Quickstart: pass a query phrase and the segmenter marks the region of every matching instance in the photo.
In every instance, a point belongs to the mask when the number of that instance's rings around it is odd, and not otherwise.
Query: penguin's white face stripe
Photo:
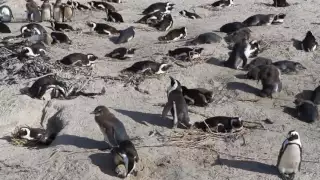
[[[156,72],[154,73],[157,74],[161,74],[166,72],[161,69],[164,68],[166,65],[167,67],[167,64],[163,64],[158,68],[160,69]]]
[[[255,51],[251,51],[251,45],[248,44],[245,49],[244,53],[247,58],[249,58],[250,54]]]
[[[315,51],[317,47],[318,46],[314,45],[311,50],[311,51]]]
[[[169,30],[171,27],[173,23],[171,20],[170,23],[168,27],[166,27],[165,31]]]
[[[29,56],[30,57],[36,57],[40,55],[38,54],[34,54],[34,53],[30,47],[24,47],[23,50],[28,50],[28,51],[25,55]]]
[[[133,36],[130,37],[130,39],[129,37],[127,41],[129,41],[133,39]]]
[[[109,35],[111,35],[111,32],[107,30],[104,30],[102,31]]]
[[[185,35],[181,34],[179,36],[174,38],[173,41],[175,41],[180,39]]]
[[[28,28],[27,27],[23,27],[21,30],[21,33],[24,33]]]
[[[173,91],[176,89],[177,89],[178,85],[177,81],[175,80],[174,79],[174,84],[175,85],[171,86],[171,82],[170,81],[170,85],[167,89],[167,95],[168,95]]]
[[[35,28],[33,28],[36,32],[39,36],[41,33],[39,29]]]
[[[22,128],[20,129],[27,132],[27,134],[23,136],[21,136],[21,138],[29,140],[34,140],[34,138],[30,137],[31,131],[30,133],[30,129],[26,128]]]
[[[124,57],[132,58],[133,56],[133,54],[125,54]]]
[[[101,4],[100,4],[96,7],[99,7],[103,9],[105,9],[105,7]]]
[[[46,50],[42,49],[39,49],[40,52],[46,53]]]

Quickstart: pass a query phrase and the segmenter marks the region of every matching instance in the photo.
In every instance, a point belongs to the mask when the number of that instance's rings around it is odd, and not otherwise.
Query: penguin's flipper
[[[195,100],[186,95],[183,97],[190,102],[188,104],[194,105],[195,101]]]
[[[174,100],[173,103],[173,128],[177,128],[178,122],[178,118],[176,104]]]
[[[172,109],[173,105],[169,102],[167,103],[166,103],[162,112],[162,118],[165,118],[170,110]]]

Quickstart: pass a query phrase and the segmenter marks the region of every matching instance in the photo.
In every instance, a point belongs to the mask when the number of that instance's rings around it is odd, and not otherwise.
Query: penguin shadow
[[[109,147],[107,143],[103,141],[99,141],[85,137],[83,137],[72,135],[65,134],[58,136],[54,142],[53,140],[52,146],[63,145],[70,145],[75,146],[79,148],[92,149],[108,149]]]
[[[227,89],[230,90],[238,90],[248,93],[255,94],[257,96],[259,95],[260,89],[253,87],[250,85],[244,83],[238,82],[228,82],[227,85]]]
[[[293,38],[290,40],[293,42],[293,46],[297,49],[295,50],[302,50],[301,45],[301,41]]]
[[[113,36],[108,39],[112,42],[112,43],[117,44],[118,36]]]
[[[279,176],[279,174],[276,167],[273,165],[265,164],[260,162],[245,160],[235,160],[223,159],[221,158],[216,161],[219,161],[214,164],[215,165],[224,165],[229,167],[243,170],[248,171],[266,174],[274,175]]]
[[[283,112],[297,119],[299,119],[298,116],[296,109],[297,108],[293,108],[288,106],[280,106],[283,108]]]
[[[223,67],[224,67],[224,66],[223,62],[225,61],[222,61],[216,58],[212,57],[210,58],[206,61],[206,63],[218,66]]]
[[[107,175],[115,177],[117,176],[114,170],[115,168],[114,164],[113,163],[113,158],[111,153],[97,153],[89,156],[89,157],[91,160],[92,164],[98,166],[102,173],[107,174]]]
[[[172,127],[172,123],[171,121],[162,119],[161,115],[157,114],[144,113],[144,112],[133,111],[118,109],[113,109],[116,111],[120,113],[129,117],[138,123],[145,125],[151,124],[153,125],[165,127],[170,128]]]

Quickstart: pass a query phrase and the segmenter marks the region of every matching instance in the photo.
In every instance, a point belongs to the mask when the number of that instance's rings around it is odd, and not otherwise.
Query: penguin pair
[[[182,90],[182,93],[184,97],[187,104],[190,105],[198,106],[203,107],[207,106],[207,105],[213,101],[213,91],[212,91],[202,88],[188,89],[187,87],[183,86],[181,86]]]
[[[29,22],[41,22],[41,17],[39,7],[37,4],[34,0],[26,0],[26,6],[27,18]]]
[[[94,31],[98,33],[99,34],[105,34],[110,35],[117,34],[120,32],[117,29],[109,25],[103,23],[87,22],[87,24],[91,29],[91,31]]]
[[[188,44],[192,45],[205,44],[217,43],[221,42],[222,39],[223,38],[218,35],[214,33],[210,32],[206,33],[201,34],[188,43]]]
[[[248,27],[251,26],[267,26],[273,24],[280,24],[284,22],[284,19],[286,15],[281,13],[281,14],[278,15],[274,14],[258,14],[251,16],[241,23]]]
[[[168,2],[158,2],[153,4],[152,4],[145,9],[142,13],[142,14],[146,15],[151,14],[155,12],[159,12],[158,11],[165,13],[166,14],[172,13],[171,12],[173,9],[175,4]]]
[[[195,128],[203,130],[205,132],[210,132],[212,129],[214,132],[221,133],[228,133],[237,132],[243,129],[243,122],[241,118],[239,117],[234,117],[220,116],[216,116],[214,117],[208,118],[201,122],[195,122],[194,125]]]
[[[301,49],[307,52],[310,52],[315,51],[318,46],[318,44],[315,37],[313,35],[311,31],[308,31],[306,34],[305,38],[302,40],[301,45]]]
[[[312,123],[319,120],[318,108],[316,104],[315,104],[311,101],[308,100],[296,99],[294,102],[296,106],[297,116],[297,118],[303,121],[308,123]],[[313,96],[312,99],[314,99]]]
[[[6,5],[2,5],[4,6],[0,6],[0,22],[11,22],[14,17],[12,11],[10,7]]]
[[[179,12],[179,14],[190,19],[201,19],[201,18],[198,14],[190,12],[186,10],[183,10]]]
[[[49,0],[40,0],[44,2],[43,3],[41,6],[41,20],[44,21],[49,21],[51,20],[52,8],[50,2],[49,4]]]
[[[219,0],[211,4],[212,7],[225,7],[234,5],[234,4],[233,0]]]
[[[194,59],[199,58],[201,53],[204,49],[205,48],[195,48],[183,47],[181,48],[177,48],[173,50],[170,50],[168,51],[168,55],[177,59],[184,61],[190,61]]]
[[[44,27],[39,24],[35,23],[30,23],[26,25],[23,25],[20,29],[20,31],[22,35],[22,37],[31,37],[33,35],[45,36],[47,33],[47,32],[44,28]]]
[[[61,32],[51,32],[51,36],[52,40],[51,44],[53,45],[59,43],[73,44],[72,43],[72,41],[70,39],[65,33]]]
[[[111,153],[113,156],[113,160],[116,166],[115,171],[119,177],[124,178],[133,173],[137,164],[139,160],[139,157],[134,145],[129,139],[124,125],[114,114],[110,112],[108,108],[104,106],[99,106],[94,109],[94,111],[90,113],[95,115],[95,120],[99,127],[104,137],[104,139],[111,148],[112,148]]]
[[[107,9],[112,11],[116,11],[115,7],[110,4],[106,2],[100,1],[89,1],[88,3],[89,5],[92,9],[105,10]]]
[[[160,36],[158,39],[159,41],[163,41],[167,42],[172,41],[176,41],[180,39],[184,39],[187,35],[187,28],[185,27],[180,28],[174,29],[170,31],[164,36]]]
[[[72,53],[64,57],[60,60],[57,61],[60,63],[69,66],[86,66],[84,67],[92,66],[98,58],[98,57],[93,54],[74,53]]]
[[[107,16],[106,20],[110,22],[117,22],[121,23],[119,22],[124,22],[122,15],[120,13],[107,9],[104,11],[106,12],[106,16]]]
[[[54,21],[52,21],[50,22],[53,30],[58,31],[63,31],[67,30],[70,31],[74,31],[74,28],[71,26],[65,23],[61,23]]]
[[[278,61],[273,63],[273,65],[277,67],[281,72],[281,73],[285,74],[289,74],[298,73],[298,72],[306,69],[301,63],[287,60],[282,60],[284,61]]]
[[[168,102],[166,103],[164,108],[162,112],[162,118],[166,117],[169,111],[170,111],[173,118],[173,128],[177,128],[179,123],[180,124],[186,128],[190,128],[191,126],[190,120],[188,112],[188,107],[184,97],[182,91],[181,83],[177,80],[170,76],[170,84],[168,88],[167,89],[167,94]]]
[[[20,56],[27,57],[27,58],[31,58],[40,56],[44,56],[46,53],[46,49],[45,45],[41,42],[37,42],[39,43],[32,44],[31,46],[27,47],[23,47],[21,53],[20,51]]]
[[[128,58],[132,58],[136,49],[134,48],[130,48],[120,47],[115,49],[111,52],[105,55],[105,57],[116,58],[114,59],[124,60]]]
[[[163,19],[154,25],[155,28],[160,31],[168,31],[173,25],[173,19],[171,15],[172,14],[165,14],[163,17]]]
[[[135,73],[140,73],[157,74],[161,74],[166,73],[167,70],[173,66],[165,63],[159,63],[154,61],[146,60],[144,61],[135,62],[133,65],[129,66],[131,67],[126,68],[120,72],[125,73],[127,72],[137,74]]]

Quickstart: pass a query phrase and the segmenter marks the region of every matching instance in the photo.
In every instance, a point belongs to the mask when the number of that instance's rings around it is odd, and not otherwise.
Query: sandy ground
[[[314,23],[320,23],[320,2],[316,0],[303,1],[295,0],[288,0],[290,4],[299,3],[286,8],[277,8],[266,6],[273,0],[257,0],[235,1],[236,6],[223,9],[219,11],[210,11],[196,6],[213,2],[198,0],[172,0],[176,8],[173,12],[174,28],[187,26],[189,39],[202,33],[217,30],[226,22],[241,21],[252,15],[260,13],[283,13],[288,14],[283,25],[250,28],[258,39],[269,43],[270,47],[258,56],[274,59],[273,61],[290,59],[302,63],[308,70],[296,75],[282,75],[284,90],[273,99],[262,99],[254,94],[262,86],[253,81],[240,79],[235,76],[246,72],[224,68],[216,64],[216,60],[226,60],[228,51],[226,43],[204,45],[204,58],[211,59],[206,63],[184,68],[175,65],[168,74],[144,81],[139,88],[150,91],[149,95],[138,92],[132,87],[124,87],[120,82],[106,83],[102,80],[91,81],[86,91],[100,91],[102,87],[106,87],[106,94],[93,99],[82,97],[69,101],[54,100],[51,112],[54,113],[56,108],[63,108],[62,116],[68,124],[49,148],[34,150],[13,146],[4,140],[0,140],[0,179],[6,180],[27,179],[51,180],[56,179],[87,179],[119,179],[114,175],[111,157],[108,152],[99,151],[98,148],[104,145],[102,135],[90,112],[98,105],[106,105],[122,121],[131,137],[140,137],[141,141],[135,141],[141,160],[138,167],[139,173],[129,179],[176,180],[180,179],[243,180],[274,180],[279,178],[274,167],[282,141],[289,130],[295,129],[300,133],[303,146],[303,160],[301,172],[296,179],[307,180],[320,179],[319,129],[318,122],[312,125],[302,122],[283,112],[283,106],[294,107],[293,101],[296,95],[306,90],[312,90],[319,85],[319,76],[320,70],[319,51],[308,53],[293,48],[292,38],[302,40],[308,30],[312,30],[313,34],[320,40],[320,27]],[[225,115],[230,116],[241,116],[244,120],[259,122],[267,118],[273,120],[275,124],[265,125],[266,129],[248,129],[244,136],[246,144],[241,138],[233,142],[227,142],[222,139],[213,139],[205,143],[213,144],[212,150],[192,148],[192,141],[189,148],[169,147],[155,147],[161,143],[158,136],[149,137],[150,131],[156,130],[165,135],[171,135],[182,130],[171,130],[170,121],[165,121],[160,118],[162,108],[153,105],[166,102],[166,89],[169,83],[169,74],[188,87],[202,87],[214,90],[215,102],[206,108],[190,107],[190,109],[209,116]],[[114,4],[117,10],[124,16],[125,24],[109,23],[121,30],[131,25],[138,27],[135,38],[124,46],[138,49],[134,58],[121,62],[102,57],[118,46],[114,44],[105,36],[68,33],[74,44],[63,49],[56,47],[49,47],[51,60],[55,61],[72,52],[95,53],[102,61],[93,68],[93,75],[116,75],[122,69],[137,61],[154,59],[158,61],[172,48],[183,46],[183,41],[167,44],[156,44],[158,36],[166,34],[133,22],[139,19],[144,8],[157,0],[128,0],[121,4]],[[0,137],[7,136],[19,125],[28,125],[38,127],[45,101],[33,99],[25,95],[17,95],[24,84],[0,87]],[[90,20],[104,23],[105,12],[77,12],[71,25],[89,32],[84,22]],[[16,18],[24,18],[25,0],[9,1]],[[179,16],[178,11],[185,9],[193,9],[204,19],[192,20]],[[22,23],[9,23],[14,35],[18,34]],[[203,120],[202,116],[190,113],[192,122]],[[240,101],[242,99],[258,99],[258,102]],[[216,163],[217,155],[219,151],[220,161]],[[146,32],[143,28],[151,30]],[[49,23],[43,23],[46,27]]]

